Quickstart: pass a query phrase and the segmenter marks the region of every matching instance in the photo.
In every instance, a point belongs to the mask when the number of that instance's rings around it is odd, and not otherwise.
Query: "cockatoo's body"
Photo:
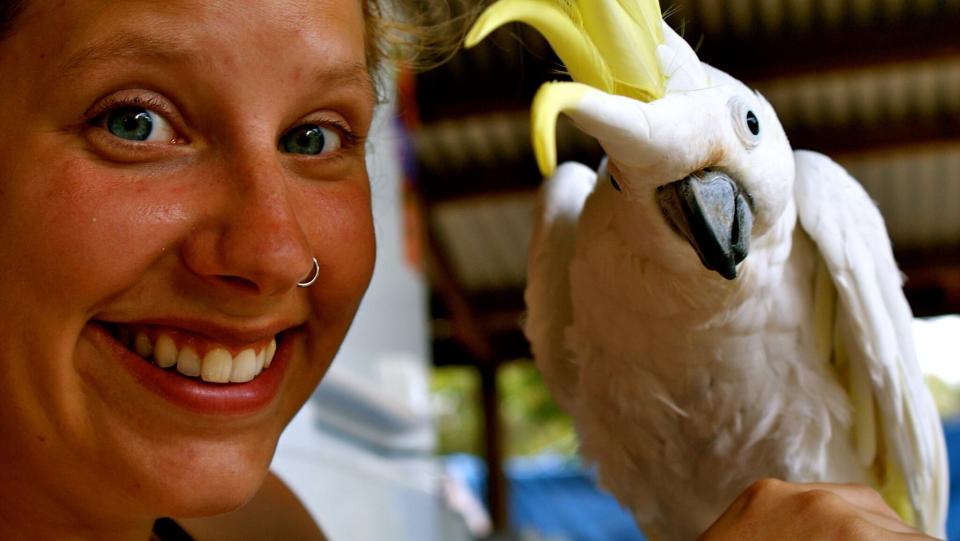
[[[680,37],[664,26],[662,36],[653,36],[659,67],[638,78],[618,96],[575,83],[548,84],[534,102],[534,139],[540,165],[552,172],[552,128],[556,115],[565,111],[581,129],[597,138],[609,155],[597,172],[577,164],[564,164],[545,184],[539,200],[528,270],[526,330],[537,364],[558,402],[574,416],[583,455],[598,464],[600,482],[631,510],[644,531],[655,540],[693,540],[751,483],[766,476],[792,481],[856,482],[875,486],[904,519],[933,535],[943,535],[947,491],[945,453],[940,423],[914,357],[910,315],[881,217],[861,187],[830,159],[810,152],[793,152],[770,105],[733,78],[699,62]],[[510,4],[576,13],[572,20],[615,20],[583,13],[587,8],[622,14],[654,11],[655,1],[628,9],[629,0],[501,0],[469,39],[475,41],[506,20]],[[609,43],[589,47],[575,59],[580,73],[595,61]],[[551,15],[550,25],[538,25],[553,44],[570,32]],[[537,26],[540,11],[527,9],[519,19]],[[628,80],[613,71],[591,79],[610,82]]]
[[[876,484],[867,468],[859,461],[852,436],[853,414],[850,401],[826,355],[818,354],[814,325],[814,289],[819,258],[813,242],[797,225],[794,209],[785,210],[782,222],[754,245],[737,281],[727,282],[700,267],[684,275],[630,252],[612,220],[611,199],[619,193],[601,187],[590,195],[576,227],[574,252],[568,262],[572,320],[547,348],[562,343],[572,370],[554,357],[535,356],[546,379],[559,394],[570,395],[563,402],[575,417],[584,455],[599,465],[601,481],[633,512],[645,531],[664,539],[694,539],[752,482],[765,476],[797,481],[827,480]],[[553,330],[556,300],[534,273],[527,294],[530,313],[527,329],[536,351]],[[565,181],[593,185],[595,172],[568,163],[545,190],[567,189]],[[556,253],[537,242],[530,257],[552,259]],[[564,265],[560,260],[533,262],[534,272],[543,265]]]

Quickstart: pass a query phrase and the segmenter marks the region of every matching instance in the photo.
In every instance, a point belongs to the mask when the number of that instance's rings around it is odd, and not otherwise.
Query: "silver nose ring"
[[[317,279],[319,275],[319,265],[316,257],[312,257],[312,267],[310,272],[309,277],[297,283],[296,285],[301,288],[305,288],[311,286]]]

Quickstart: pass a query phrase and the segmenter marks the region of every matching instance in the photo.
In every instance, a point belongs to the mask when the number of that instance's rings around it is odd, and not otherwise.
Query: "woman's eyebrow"
[[[67,57],[60,66],[59,75],[64,78],[74,78],[90,70],[125,59],[152,60],[165,63],[202,64],[205,60],[194,51],[184,47],[182,41],[173,36],[120,33],[86,47]],[[312,80],[325,85],[331,84],[355,87],[364,94],[364,98],[375,99],[375,87],[370,73],[365,64],[360,62],[347,62],[319,67],[312,75]]]
[[[151,59],[169,62],[184,62],[197,63],[199,58],[182,47],[182,43],[174,39],[156,35],[147,36],[140,34],[120,33],[86,47],[71,55],[64,60],[60,67],[61,76],[68,77],[76,76],[90,68],[128,58]]]
[[[371,100],[375,99],[375,88],[372,77],[366,65],[362,63],[344,63],[331,66],[322,67],[314,71],[313,76],[313,80],[319,84],[330,85],[341,85],[356,88],[358,92],[363,92],[363,97]]]

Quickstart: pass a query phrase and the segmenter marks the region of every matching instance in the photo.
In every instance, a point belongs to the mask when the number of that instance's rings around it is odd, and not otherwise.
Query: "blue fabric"
[[[547,459],[539,461],[512,462],[507,468],[510,485],[510,515],[513,528],[519,531],[532,530],[551,540],[578,541],[644,541],[643,537],[630,514],[623,509],[612,496],[596,488],[595,479],[591,472],[582,470],[572,463]]]
[[[644,541],[643,537],[630,516],[612,497],[596,488],[592,472],[583,470],[574,462],[554,457],[538,457],[531,459],[513,459],[508,464],[506,470],[510,488],[510,517],[512,529],[519,531],[535,531],[551,541]],[[949,458],[951,486],[947,530],[949,541],[960,541],[960,420],[951,420],[944,423]],[[484,463],[476,457],[459,455],[448,458],[448,468],[452,475],[462,480],[480,497],[486,492]]]
[[[947,539],[953,541],[960,541],[960,420],[955,419],[944,422],[944,427],[950,473],[950,492],[947,527]]]
[[[580,468],[577,462],[554,456],[541,456],[532,458],[513,459],[508,462],[506,471],[509,487],[509,513],[512,530],[519,532],[535,532],[549,541],[645,541],[631,517],[611,496],[597,488],[593,474]],[[484,498],[486,491],[486,474],[484,462],[477,457],[466,455],[454,455],[447,458],[447,468],[450,474],[461,481],[480,498]]]

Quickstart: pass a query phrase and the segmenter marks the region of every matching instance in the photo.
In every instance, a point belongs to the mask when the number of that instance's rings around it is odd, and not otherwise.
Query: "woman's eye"
[[[313,124],[299,126],[287,132],[281,137],[280,144],[281,150],[288,153],[314,155],[336,151],[341,147],[341,140],[339,135],[334,131],[328,128]]]
[[[140,142],[156,142],[160,141],[171,142],[176,139],[176,135],[168,123],[161,115],[142,107],[131,106],[117,108],[105,114],[103,118],[103,127],[114,136],[126,140]]]

